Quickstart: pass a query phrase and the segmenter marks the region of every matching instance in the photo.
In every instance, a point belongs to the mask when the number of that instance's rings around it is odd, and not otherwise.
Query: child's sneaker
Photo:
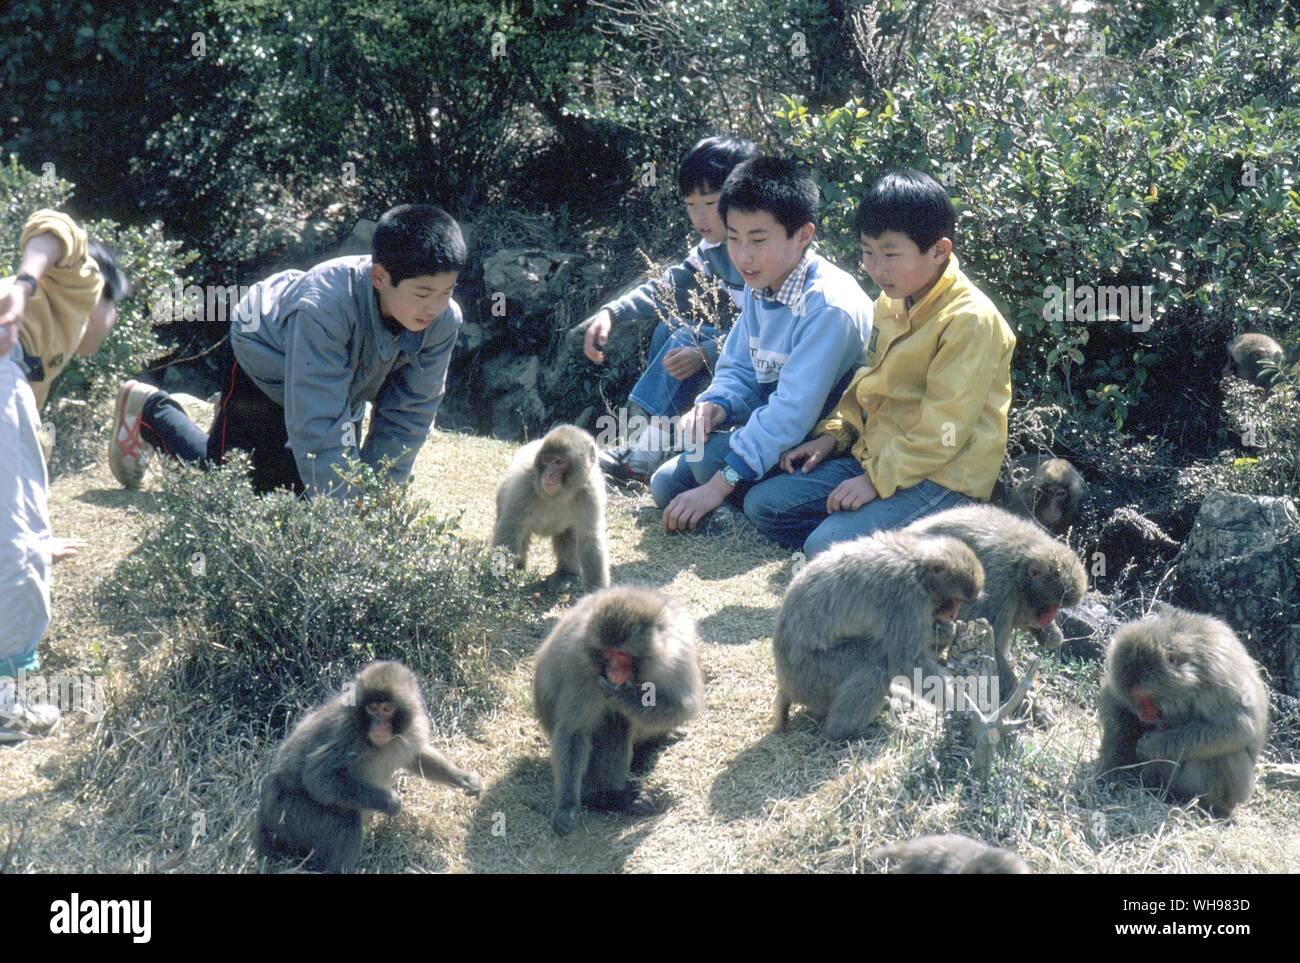
[[[131,380],[124,384],[116,401],[113,434],[109,449],[109,465],[114,476],[125,488],[138,489],[142,485],[147,464],[153,453],[153,448],[140,437],[140,422],[143,407],[148,398],[159,391],[155,386]]]
[[[61,719],[61,711],[56,705],[43,703],[31,704],[19,698],[13,677],[4,677],[0,682],[0,731],[12,735],[17,734],[17,738],[5,738],[0,741],[17,741],[24,736],[43,735],[52,731]]]
[[[603,473],[616,482],[643,481],[647,479],[638,476],[628,457],[632,449],[626,445],[610,449],[601,449],[598,455],[598,462]]]

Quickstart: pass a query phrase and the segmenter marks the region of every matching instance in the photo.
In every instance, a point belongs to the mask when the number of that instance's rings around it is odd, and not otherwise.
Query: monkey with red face
[[[1174,609],[1167,614],[1125,624],[1117,631],[1108,651],[1099,707],[1101,726],[1100,769],[1105,778],[1139,777],[1144,784],[1163,787],[1179,800],[1198,799],[1212,814],[1226,816],[1252,793],[1256,764],[1267,735],[1268,695],[1257,666],[1227,623],[1210,616]]]
[[[1030,455],[1012,462],[1012,480],[1004,499],[1007,510],[1024,517],[1037,519],[1048,531],[1058,534],[1066,530],[1074,519],[1088,492],[1087,483],[1068,459]]]
[[[395,772],[403,767],[429,780],[453,785],[476,797],[483,786],[477,774],[462,769],[430,744],[431,727],[414,673],[398,662],[372,662],[357,675],[353,692],[338,695],[303,718],[279,748],[263,787],[256,838],[260,855],[306,857],[309,869],[327,872],[347,872],[360,854],[365,819],[371,810],[391,815],[400,810],[400,799],[391,787]]]
[[[683,607],[653,589],[621,585],[587,595],[561,618],[539,650],[534,681],[534,711],[550,742],[555,794],[553,828],[562,836],[573,830],[580,807],[635,813],[650,813],[655,806],[629,778],[636,749],[669,736],[699,712],[703,701],[703,680],[698,660],[695,624]]]

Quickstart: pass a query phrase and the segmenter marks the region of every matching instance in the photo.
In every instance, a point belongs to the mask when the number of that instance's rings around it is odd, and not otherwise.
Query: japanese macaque
[[[862,737],[884,707],[893,678],[912,675],[918,667],[926,676],[948,675],[935,658],[936,622],[952,622],[962,606],[978,597],[985,577],[975,554],[958,540],[893,531],[836,544],[810,561],[793,579],[778,613],[773,638],[777,680],[774,731],[784,730],[792,703],[802,704],[815,715],[825,716],[824,734],[833,741]]]
[[[1013,851],[991,846],[973,838],[957,834],[927,836],[878,848],[869,855],[873,860],[893,860],[897,865],[890,871],[897,874],[1029,874],[1030,869],[1023,859]]]
[[[1079,604],[1087,588],[1086,571],[1076,554],[1032,522],[991,505],[977,504],[945,510],[910,524],[904,531],[925,535],[944,535],[959,539],[972,549],[983,567],[985,579],[983,595],[970,607],[967,619],[986,618],[993,629],[1001,699],[1011,696],[1017,681],[1010,654],[1012,632],[1016,627],[1032,631],[1045,648],[1058,649],[1064,638],[1054,621],[1060,609]]]
[[[1178,800],[1196,799],[1213,814],[1226,817],[1251,794],[1255,778],[1255,765],[1267,737],[1268,693],[1256,665],[1229,626],[1217,618],[1175,609],[1170,613],[1121,625],[1108,650],[1099,707],[1102,732],[1099,763],[1103,777],[1116,778],[1137,775],[1144,784],[1162,787]]]
[[[683,607],[654,590],[622,585],[587,595],[559,621],[539,650],[534,681],[534,712],[550,741],[555,798],[552,826],[562,836],[573,830],[580,804],[599,810],[644,813],[654,812],[654,805],[628,777],[635,747],[674,734],[676,729],[699,713],[703,700],[703,680],[698,660],[695,624]]]
[[[1082,476],[1068,460],[1060,458],[1041,458],[1037,456],[1029,456],[1014,461],[1011,488],[1006,500],[1007,509],[1026,518],[1035,518],[1050,532],[1057,535],[1069,527],[1087,494],[1087,486]],[[1027,471],[1028,477],[1020,478]]]
[[[1228,360],[1222,372],[1223,376],[1233,375],[1257,386],[1267,388],[1274,383],[1279,369],[1284,363],[1284,351],[1279,343],[1266,335],[1255,333],[1245,333],[1235,337],[1228,347]]]
[[[597,461],[597,446],[591,435],[574,425],[561,425],[552,429],[544,438],[520,447],[501,481],[497,493],[497,515],[491,541],[494,548],[506,548],[516,556],[516,568],[524,568],[531,536],[551,536],[557,565],[553,580],[581,575],[586,592],[609,586],[607,539],[605,529],[605,482]]]
[[[400,799],[391,787],[396,770],[405,768],[429,780],[453,785],[476,797],[483,787],[477,775],[462,769],[430,745],[431,727],[414,673],[398,662],[384,661],[369,664],[356,677],[354,690],[338,695],[303,718],[279,748],[263,786],[256,843],[261,856],[306,857],[309,869],[327,872],[349,872],[360,853],[365,819],[371,810],[391,815],[400,811]]]

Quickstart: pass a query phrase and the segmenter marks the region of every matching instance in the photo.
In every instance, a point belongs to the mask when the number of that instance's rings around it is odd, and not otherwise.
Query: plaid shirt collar
[[[769,287],[755,292],[757,296],[765,300],[774,300],[791,307],[801,296],[807,272],[811,263],[812,248],[810,244],[804,251],[799,261],[786,279],[774,293]]]

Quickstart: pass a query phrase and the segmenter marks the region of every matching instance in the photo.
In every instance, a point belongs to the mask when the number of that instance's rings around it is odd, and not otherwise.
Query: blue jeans
[[[660,322],[655,328],[650,345],[651,361],[629,395],[648,415],[667,416],[681,415],[691,408],[697,395],[709,384],[717,358],[717,329],[707,324],[693,329],[684,322],[674,321],[671,331],[668,323]],[[683,381],[668,374],[663,365],[663,359],[667,352],[678,347],[701,347],[705,352],[707,363],[700,371]]]
[[[726,457],[730,452],[731,430],[714,430],[710,434],[701,452],[687,451],[671,459],[654,472],[650,480],[650,486],[653,499],[658,508],[665,508],[676,496],[706,483],[724,466]],[[749,486],[741,483],[724,504],[729,504],[739,510],[742,506],[745,492]],[[692,455],[701,456],[691,461]]]
[[[878,498],[856,510],[826,513],[826,499],[841,482],[865,474],[856,457],[845,456],[827,460],[808,473],[781,473],[752,487],[744,498],[744,512],[760,532],[793,550],[802,549],[809,559],[835,544],[880,531],[900,528],[928,515],[973,501],[968,497],[927,480],[905,489],[900,489],[888,498]]]

